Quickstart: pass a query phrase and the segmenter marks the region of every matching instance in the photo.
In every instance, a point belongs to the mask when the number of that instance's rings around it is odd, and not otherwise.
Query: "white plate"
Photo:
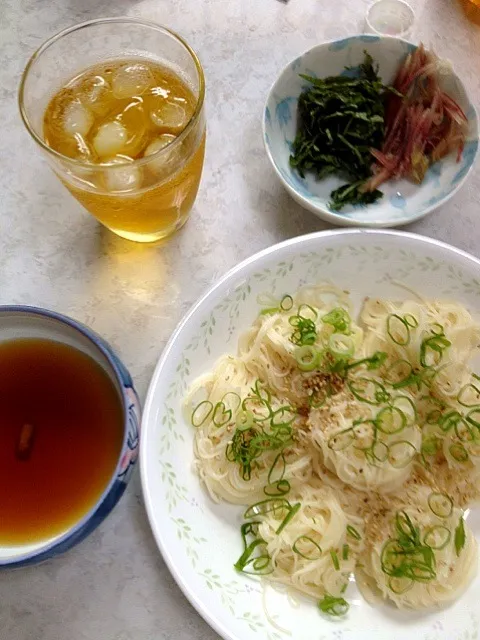
[[[351,230],[323,232],[293,239],[256,254],[225,275],[189,312],[171,338],[155,370],[144,410],[141,449],[141,473],[145,501],[153,532],[163,556],[180,587],[199,612],[226,640],[283,640],[337,640],[351,638],[358,640],[469,640],[478,638],[480,583],[479,577],[460,600],[446,610],[424,613],[401,612],[389,607],[372,608],[359,596],[353,584],[346,592],[352,607],[345,619],[332,621],[323,617],[312,602],[300,597],[298,608],[293,607],[287,597],[268,588],[265,596],[268,613],[292,635],[277,631],[265,616],[260,583],[236,573],[232,565],[242,552],[239,528],[243,508],[214,504],[201,487],[191,468],[193,429],[182,417],[181,404],[187,387],[197,376],[208,370],[224,352],[235,352],[238,335],[249,326],[258,313],[257,295],[266,291],[278,295],[293,291],[306,282],[329,280],[349,290],[358,306],[365,296],[408,297],[406,292],[393,283],[398,280],[426,296],[454,298],[480,315],[480,261],[450,246],[419,236],[399,232]],[[474,512],[468,522],[480,534],[480,517]]]

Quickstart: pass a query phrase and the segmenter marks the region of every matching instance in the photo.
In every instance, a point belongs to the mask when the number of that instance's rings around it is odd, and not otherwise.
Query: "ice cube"
[[[110,122],[105,123],[100,126],[93,140],[93,147],[99,156],[105,158],[120,153],[125,147],[128,140],[128,133],[125,127],[119,122],[115,120]]]
[[[145,148],[144,156],[148,156],[152,155],[156,153],[170,144],[176,137],[170,134],[163,134],[150,143],[146,149]]]
[[[165,151],[164,153],[160,154],[158,158],[154,158],[148,163],[148,167],[152,169],[156,173],[157,173],[167,170],[177,156],[179,152],[171,150],[173,151]],[[163,134],[151,142],[144,151],[144,157],[147,157],[156,154],[170,144],[176,137],[171,134]]]
[[[113,93],[116,98],[122,99],[142,95],[154,82],[153,76],[147,65],[136,63],[122,66],[116,71],[112,79],[112,85]]]
[[[158,108],[151,111],[150,116],[153,123],[157,127],[177,133],[184,129],[187,123],[187,114],[185,108],[181,105],[172,101],[164,101]]]
[[[80,93],[79,97],[82,103],[98,115],[103,116],[107,114],[110,108],[111,98],[110,94],[111,88],[107,80],[105,80],[101,75],[87,77],[82,83],[80,87]]]
[[[140,101],[132,100],[116,117],[116,121],[120,122],[125,128],[128,136],[123,153],[134,157],[138,155],[144,147],[146,143],[147,121],[143,105]]]
[[[94,117],[90,110],[78,101],[74,101],[69,104],[66,107],[63,114],[63,128],[66,133],[70,135],[78,134],[83,137],[87,135],[94,121]]]
[[[135,190],[139,188],[141,183],[141,168],[130,165],[134,162],[133,159],[125,155],[119,154],[110,158],[105,162],[112,166],[104,170],[104,183],[107,190],[114,192],[126,192]]]

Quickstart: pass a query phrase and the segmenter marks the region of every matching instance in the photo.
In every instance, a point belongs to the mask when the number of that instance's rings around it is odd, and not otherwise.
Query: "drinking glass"
[[[130,18],[109,18],[86,22],[67,29],[49,39],[31,57],[22,76],[19,93],[20,112],[26,128],[62,182],[72,194],[96,219],[113,232],[125,238],[139,242],[153,242],[166,238],[184,225],[193,206],[199,186],[204,160],[206,127],[204,107],[205,83],[202,67],[197,55],[179,35],[162,26]],[[197,100],[193,115],[174,141],[151,155],[134,160],[131,164],[96,164],[65,156],[52,149],[45,141],[43,127],[45,111],[52,97],[73,78],[90,67],[106,61],[117,61],[132,59],[160,64],[178,76],[189,88]],[[109,190],[105,185],[117,185],[125,182],[125,170],[135,173],[135,189],[127,191]]]
[[[461,4],[468,19],[475,23],[480,25],[480,0],[461,0]]]

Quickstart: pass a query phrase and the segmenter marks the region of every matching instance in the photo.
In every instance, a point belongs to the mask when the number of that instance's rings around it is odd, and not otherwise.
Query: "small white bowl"
[[[385,84],[392,82],[399,64],[417,46],[396,37],[373,35],[359,35],[337,41],[321,44],[306,52],[290,63],[282,72],[270,90],[263,117],[263,132],[266,151],[276,173],[291,196],[300,204],[328,222],[341,226],[386,227],[404,225],[420,219],[448,201],[465,181],[474,163],[478,148],[478,125],[477,114],[460,79],[453,71],[441,77],[443,88],[458,102],[466,114],[469,122],[467,141],[460,162],[453,153],[431,166],[420,186],[404,179],[387,182],[380,187],[384,194],[383,198],[368,206],[347,206],[338,213],[329,208],[330,192],[346,182],[342,177],[332,176],[319,181],[312,175],[306,175],[305,180],[288,164],[297,128],[297,103],[302,90],[307,87],[307,82],[301,78],[300,74],[318,77],[346,74],[345,67],[354,67],[362,62],[365,49],[379,65],[379,74]]]

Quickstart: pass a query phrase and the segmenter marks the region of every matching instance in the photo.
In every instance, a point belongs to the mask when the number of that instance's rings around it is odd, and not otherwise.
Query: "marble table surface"
[[[242,259],[278,241],[327,227],[321,221],[295,204],[281,188],[265,156],[261,136],[261,111],[268,89],[283,65],[302,51],[323,40],[345,36],[362,30],[368,0],[189,0],[0,0],[0,304],[15,303],[39,305],[66,313],[90,325],[114,345],[131,371],[143,398],[155,364],[173,328],[194,300],[219,276]],[[122,15],[140,17],[161,23],[181,33],[197,51],[205,67],[208,89],[208,138],[205,171],[190,223],[164,246],[144,247],[121,240],[102,230],[60,184],[34,148],[21,123],[17,107],[17,91],[20,75],[29,56],[47,37],[68,26],[91,18]],[[0,573],[0,640],[211,640],[218,637],[187,602],[170,575],[156,547],[146,520],[138,472],[115,511],[86,541],[64,556],[34,568]],[[477,105],[480,97],[480,29],[466,22],[455,0],[410,0],[418,16],[413,36],[452,60]],[[465,187],[443,208],[407,230],[444,240],[478,256],[480,169],[476,169]]]

